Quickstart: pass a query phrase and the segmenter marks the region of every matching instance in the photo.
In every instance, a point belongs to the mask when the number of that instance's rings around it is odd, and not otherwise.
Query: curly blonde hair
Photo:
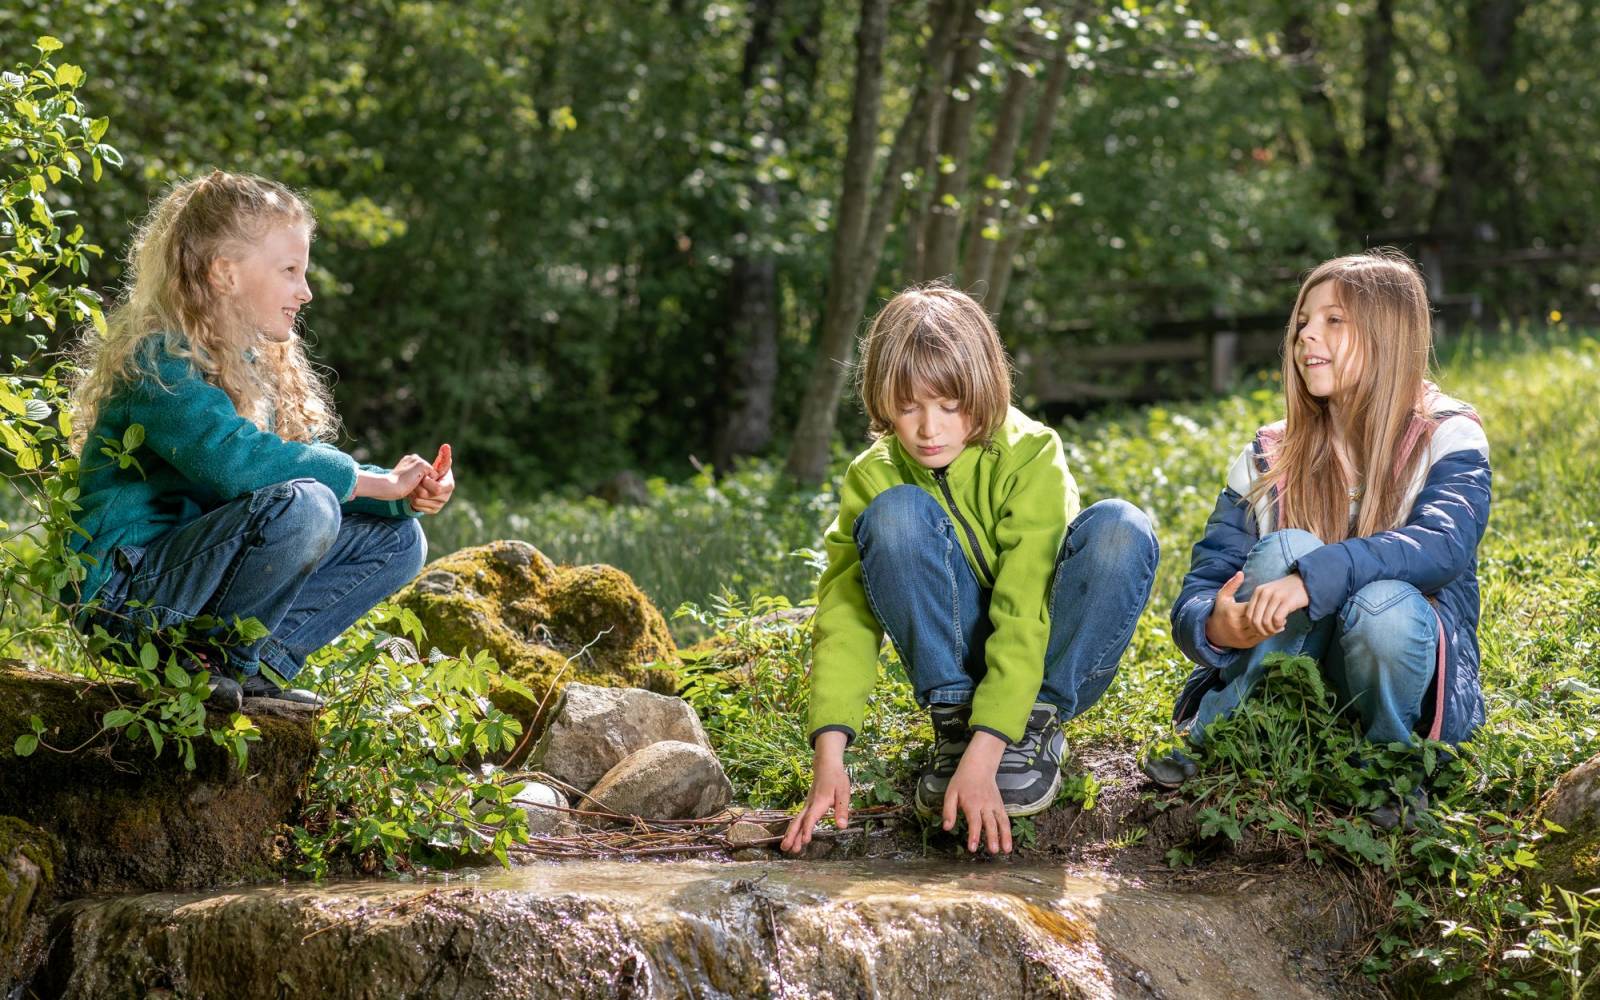
[[[158,336],[168,354],[185,359],[208,381],[226,392],[241,416],[289,441],[329,440],[338,433],[338,421],[327,386],[309,361],[298,335],[281,344],[265,340],[213,285],[214,261],[243,252],[277,226],[303,227],[309,237],[315,230],[314,212],[303,198],[282,184],[254,175],[218,171],[174,185],[159,200],[136,232],[121,294],[107,318],[107,332],[86,331],[75,353],[79,373],[72,384],[73,450],[79,455],[105,404],[123,388],[142,379],[156,379],[144,349]]]

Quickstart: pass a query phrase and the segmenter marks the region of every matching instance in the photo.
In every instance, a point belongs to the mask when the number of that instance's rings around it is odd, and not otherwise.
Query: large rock
[[[0,996],[10,996],[15,986],[26,981],[43,955],[46,921],[42,914],[49,901],[61,850],[54,837],[13,817],[0,815]]]
[[[722,809],[731,799],[732,789],[715,755],[703,746],[679,741],[665,741],[652,744],[626,757],[602,777],[588,795],[610,812],[650,819],[680,819],[705,817]]]
[[[1531,873],[1533,878],[1580,893],[1600,885],[1600,756],[1596,756],[1563,775],[1541,802],[1532,827],[1541,830],[1545,820],[1564,828],[1565,833],[1548,833],[1538,852],[1540,867]]]
[[[393,599],[414,612],[426,627],[429,643],[448,653],[485,650],[494,656],[502,670],[532,690],[542,701],[557,677],[609,686],[626,685],[671,692],[677,681],[670,671],[645,669],[645,663],[675,660],[676,649],[663,617],[625,573],[605,565],[558,566],[526,541],[504,540],[462,550],[429,564],[414,582],[399,592]],[[533,718],[538,704],[504,691],[494,697],[496,704],[536,727],[543,721]]]
[[[568,684],[542,736],[529,758],[529,766],[586,791],[625,757],[654,743],[669,740],[696,744],[710,751],[710,744],[693,709],[685,701],[636,688],[605,688],[579,683]]]
[[[1068,874],[1059,864],[890,862],[880,863],[655,864],[562,862],[486,871],[472,882],[362,882],[254,888],[195,897],[166,893],[74,902],[63,908],[52,927],[52,953],[36,991],[60,1000],[122,1000],[165,990],[182,997],[318,997],[322,1000],[510,998],[923,997],[941,1000],[1171,998],[1189,1000],[1292,1000],[1351,995],[1348,988],[1322,991],[1297,981],[1286,950],[1267,934],[1284,922],[1330,929],[1329,891],[1316,882],[1256,883],[1251,892],[1164,891]]]
[[[209,886],[233,881],[282,877],[285,824],[297,818],[300,791],[317,751],[312,719],[307,713],[264,707],[251,713],[262,739],[250,745],[247,766],[241,772],[228,752],[204,737],[194,741],[196,769],[185,771],[176,747],[169,745],[158,759],[147,742],[135,744],[97,734],[103,714],[137,697],[132,685],[118,685],[115,698],[110,687],[77,677],[15,668],[0,668],[0,809],[53,834],[65,848],[56,883],[57,895],[68,897],[90,892]],[[17,736],[27,732],[33,714],[47,726],[46,741],[54,747],[84,747],[70,754],[41,749],[22,759],[12,752]]]
[[[530,835],[537,837],[568,837],[578,832],[578,826],[572,815],[564,811],[568,806],[568,801],[563,793],[547,784],[530,781],[512,800],[522,811],[527,818]]]

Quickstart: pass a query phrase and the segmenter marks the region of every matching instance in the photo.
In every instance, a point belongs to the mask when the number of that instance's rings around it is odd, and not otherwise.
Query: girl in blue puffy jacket
[[[1193,747],[1203,745],[1207,726],[1235,709],[1260,680],[1268,653],[1306,654],[1317,659],[1340,702],[1359,714],[1367,741],[1411,743],[1415,735],[1455,744],[1468,738],[1485,717],[1479,682],[1477,548],[1487,525],[1491,497],[1487,439],[1472,407],[1444,395],[1426,377],[1431,345],[1430,313],[1423,279],[1411,261],[1395,251],[1373,251],[1327,261],[1305,278],[1288,327],[1282,356],[1287,418],[1260,429],[1233,462],[1171,614],[1173,636],[1195,668],[1175,704],[1174,717]],[[1146,761],[1146,772],[1160,784],[1174,786],[1196,773],[1196,763],[1181,751]]]

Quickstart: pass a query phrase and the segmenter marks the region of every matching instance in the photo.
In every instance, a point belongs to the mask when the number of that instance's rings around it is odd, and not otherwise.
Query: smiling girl
[[[392,469],[364,465],[327,443],[339,430],[329,393],[307,358],[295,327],[301,310],[312,298],[306,275],[315,220],[307,203],[292,191],[268,179],[219,172],[175,186],[156,205],[136,236],[123,296],[109,317],[106,335],[88,334],[81,348],[80,376],[73,389],[73,447],[80,457],[79,525],[88,533],[69,540],[84,555],[88,573],[77,585],[78,624],[131,642],[202,615],[228,622],[254,617],[269,633],[253,641],[230,641],[228,631],[217,631],[221,657],[186,656],[184,667],[209,673],[214,707],[238,708],[243,697],[274,697],[319,704],[310,692],[281,689],[260,667],[292,680],[310,655],[417,573],[426,547],[415,516],[439,511],[454,490],[448,444],[433,462],[408,454]]]
[[[798,852],[830,809],[839,828],[847,826],[851,787],[843,752],[859,730],[876,674],[882,635],[889,633],[920,704],[931,711],[935,742],[932,761],[915,786],[915,807],[925,817],[941,816],[945,830],[965,818],[968,850],[1011,851],[1010,817],[1036,814],[1050,805],[1058,791],[1064,746],[1061,723],[1089,708],[1107,690],[1150,590],[1159,550],[1147,516],[1125,501],[1104,500],[1081,511],[1058,434],[1010,406],[1011,368],[993,325],[974,299],[948,287],[930,286],[901,292],[875,318],[863,347],[860,393],[877,441],[851,463],[843,481],[839,514],[824,538],[830,563],[818,586],[809,729],[814,750],[814,778],[808,802],[787,829],[782,849]]]
[[[1423,280],[1412,262],[1395,251],[1374,251],[1328,261],[1311,272],[1302,285],[1283,343],[1286,419],[1260,429],[1233,464],[1172,612],[1173,638],[1196,667],[1177,700],[1173,716],[1193,746],[1203,746],[1206,727],[1234,710],[1261,680],[1266,655],[1277,652],[1315,657],[1340,701],[1360,717],[1368,742],[1409,744],[1418,735],[1455,744],[1467,739],[1485,717],[1478,678],[1476,553],[1490,514],[1488,443],[1473,408],[1443,395],[1426,377],[1431,345],[1430,313]],[[1197,772],[1197,762],[1181,751],[1147,761],[1146,772],[1161,785],[1176,786]],[[1400,821],[1400,813],[1388,807],[1373,817],[1385,826]]]

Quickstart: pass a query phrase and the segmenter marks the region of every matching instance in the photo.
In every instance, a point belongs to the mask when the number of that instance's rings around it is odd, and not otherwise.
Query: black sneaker
[[[1419,787],[1408,793],[1399,801],[1392,800],[1372,810],[1369,814],[1369,819],[1375,827],[1387,831],[1400,827],[1406,832],[1415,832],[1419,817],[1425,814],[1429,807],[1429,799],[1425,789]]]
[[[203,672],[208,675],[207,685],[209,693],[204,703],[207,710],[228,714],[239,711],[242,707],[243,692],[240,683],[229,676],[221,665],[203,652],[195,651],[180,651],[177,660],[180,667],[192,676]]]
[[[1141,766],[1142,771],[1156,784],[1165,789],[1174,790],[1180,787],[1199,772],[1199,764],[1195,759],[1180,749],[1173,749],[1162,755],[1146,757]]]
[[[243,697],[247,699],[260,698],[289,702],[296,705],[312,708],[319,708],[325,706],[325,700],[311,691],[297,688],[282,688],[261,674],[246,675],[241,685]]]
[[[931,706],[932,723],[935,735],[933,762],[919,777],[914,796],[915,811],[925,819],[934,818],[942,812],[945,793],[969,742],[970,703]]]
[[[995,777],[1008,816],[1030,816],[1043,811],[1051,805],[1061,786],[1061,766],[1065,748],[1065,741],[1057,715],[1056,706],[1037,701],[1031,712],[1022,738],[1006,747]]]

